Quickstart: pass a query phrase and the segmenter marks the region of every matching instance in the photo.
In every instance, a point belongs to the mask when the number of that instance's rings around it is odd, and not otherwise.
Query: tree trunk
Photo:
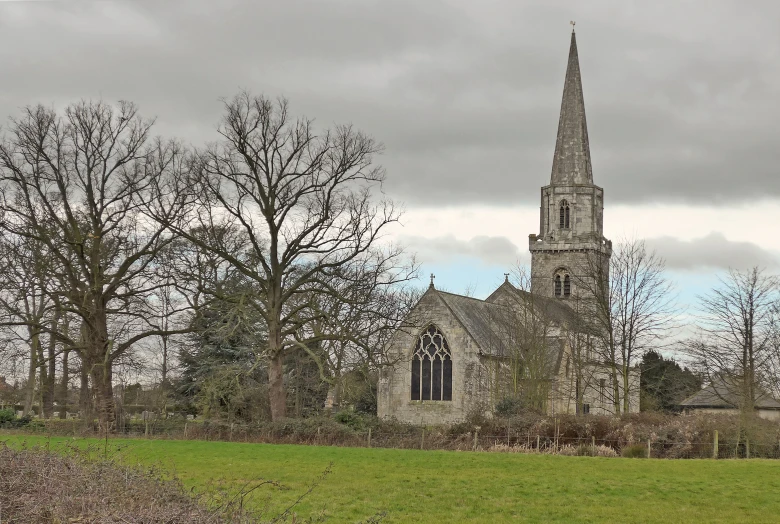
[[[68,393],[69,371],[69,356],[70,350],[66,349],[63,350],[62,363],[61,385],[59,395],[59,418],[64,420],[67,416],[68,404]]]
[[[621,414],[620,381],[617,375],[617,367],[613,360],[611,367],[611,378],[613,393],[613,407],[614,411],[613,415],[618,416]]]
[[[624,363],[622,367],[623,373],[623,393],[622,391],[623,399],[623,413],[630,413],[630,401],[629,390],[630,386],[629,367]]]
[[[38,353],[39,335],[36,333],[31,335],[30,352],[30,363],[28,373],[28,377],[25,394],[23,409],[23,414],[26,415],[30,414],[35,394],[36,379],[38,364]]]
[[[286,392],[284,387],[283,374],[283,368],[282,357],[280,353],[277,353],[270,358],[269,365],[269,396],[272,421],[276,421],[286,417]]]
[[[44,354],[42,345],[39,340],[38,347],[39,387],[40,397],[40,416],[43,418],[51,418],[51,416],[53,405],[53,399],[51,395],[50,385],[47,361]]]
[[[91,376],[93,384],[95,396],[95,407],[98,417],[100,431],[110,432],[116,428],[116,408],[113,396],[112,371],[110,363],[95,364],[91,366]]]
[[[54,410],[54,402],[56,378],[56,362],[55,358],[56,348],[56,337],[52,334],[56,332],[59,322],[59,312],[55,312],[51,322],[51,327],[47,347],[46,361],[41,363],[41,385],[42,411],[46,419],[52,418]]]
[[[89,382],[89,368],[83,356],[80,356],[81,363],[80,378],[80,386],[79,405],[82,417],[85,423],[91,424],[93,415],[93,410],[92,397]]]

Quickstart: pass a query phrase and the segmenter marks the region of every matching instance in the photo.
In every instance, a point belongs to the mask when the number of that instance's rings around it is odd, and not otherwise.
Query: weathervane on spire
[[[574,34],[574,31],[576,23],[575,21],[570,21],[570,23],[572,27],[572,31]]]

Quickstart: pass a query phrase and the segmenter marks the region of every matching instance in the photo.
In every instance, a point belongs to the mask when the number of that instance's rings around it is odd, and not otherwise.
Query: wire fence
[[[477,426],[472,431],[462,432],[408,426],[400,429],[396,426],[352,428],[334,421],[298,419],[263,426],[221,422],[188,420],[181,418],[150,418],[146,420],[132,419],[121,424],[115,436],[121,437],[315,445],[431,450],[473,451],[584,456],[684,459],[705,458],[733,459],[752,458],[780,459],[780,438],[775,434],[750,437],[714,431],[709,435],[699,435],[697,439],[677,438],[649,438],[621,439],[563,434],[537,434],[509,428],[500,435],[495,431],[481,432]],[[101,436],[98,426],[77,419],[39,421],[19,431],[56,436]]]

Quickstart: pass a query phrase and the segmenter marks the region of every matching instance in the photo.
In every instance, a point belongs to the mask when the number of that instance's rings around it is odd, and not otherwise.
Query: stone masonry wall
[[[408,330],[398,331],[391,342],[388,352],[399,360],[394,367],[385,368],[380,376],[378,387],[378,417],[387,419],[394,418],[403,422],[425,425],[430,424],[447,424],[462,421],[472,409],[478,409],[486,403],[489,392],[480,384],[483,380],[478,346],[434,290],[428,290],[411,314],[420,328],[411,334]],[[414,350],[418,333],[432,323],[437,326],[447,339],[452,355],[452,401],[411,401],[411,357]]]

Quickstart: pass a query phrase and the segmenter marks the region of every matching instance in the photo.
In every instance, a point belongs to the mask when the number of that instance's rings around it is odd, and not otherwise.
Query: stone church
[[[418,424],[454,423],[473,413],[489,414],[502,403],[546,411],[550,414],[614,414],[615,382],[624,383],[624,378],[604,358],[596,315],[598,288],[607,286],[612,245],[603,235],[603,188],[594,185],[575,33],[572,33],[550,183],[541,188],[539,233],[528,235],[532,264],[527,290],[514,286],[508,279],[485,300],[439,291],[433,283],[413,308],[404,328],[397,331],[385,352],[389,363],[380,376],[378,387],[378,416]],[[639,371],[629,370],[629,412],[639,411]]]

